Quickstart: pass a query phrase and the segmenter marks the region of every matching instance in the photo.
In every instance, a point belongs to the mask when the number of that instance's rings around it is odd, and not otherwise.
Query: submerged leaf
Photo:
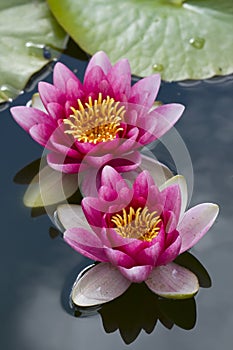
[[[84,5],[82,1],[68,0],[60,1],[48,0],[48,4],[59,22],[77,43],[88,53],[93,54],[99,50],[104,50],[114,63],[122,57],[129,58],[133,74],[144,76],[157,72],[161,73],[163,79],[169,81],[189,79],[202,79],[217,75],[229,74],[233,72],[233,63],[232,59],[233,51],[232,39],[233,25],[233,11],[232,0],[204,0],[200,1],[196,0],[179,1],[165,0],[135,0],[129,1],[121,0],[117,1],[113,0],[86,0]]]
[[[53,58],[60,54],[57,50],[63,49],[65,45],[66,34],[52,16],[45,1],[41,0],[34,1],[28,0],[1,0],[0,9],[0,44],[1,48],[0,63],[0,103],[16,97],[24,87],[32,74],[38,71],[44,66]]]

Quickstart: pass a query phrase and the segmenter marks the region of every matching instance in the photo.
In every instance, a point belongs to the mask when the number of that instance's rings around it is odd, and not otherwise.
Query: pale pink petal
[[[158,92],[160,85],[161,79],[159,74],[154,74],[156,75],[152,75],[140,80],[135,84],[133,86],[131,90],[131,96],[128,102],[146,106],[150,108],[153,104]]]
[[[182,240],[182,243],[180,253],[181,253],[189,249],[197,243],[205,234],[210,228],[213,224],[217,216],[219,211],[219,207],[215,204],[211,203],[202,203],[188,210],[184,215],[182,219],[177,228]]]
[[[98,51],[100,52],[95,53],[89,62],[87,68],[86,67],[85,77],[87,76],[92,68],[96,66],[100,66],[105,74],[106,76],[112,67],[111,63],[106,53],[102,51]],[[84,79],[85,81],[85,78]]]
[[[29,132],[30,128],[36,125],[44,123],[47,125],[53,126],[55,129],[56,125],[51,118],[47,114],[42,111],[35,108],[22,106],[15,106],[17,107],[12,107],[10,111],[11,111],[13,117],[18,124],[27,132]]]
[[[162,199],[164,207],[163,211],[165,212],[168,211],[172,211],[176,217],[178,222],[179,217],[181,208],[181,194],[179,185],[175,184],[174,185],[170,185],[170,186],[161,191],[160,195]]]
[[[166,298],[177,299],[184,299],[189,298],[196,294],[199,289],[199,285],[197,277],[189,270],[174,263],[171,263],[164,266],[160,266],[153,269],[148,278],[145,282],[150,289],[155,293],[161,296]]]
[[[164,164],[158,161],[154,157],[151,153],[151,157],[145,156],[147,155],[142,154],[141,159],[140,170],[147,170],[153,178],[154,181],[157,186],[160,186],[173,176],[173,175],[170,169]]]
[[[80,186],[80,190],[82,194],[83,197],[91,197],[98,196],[99,182],[100,176],[98,171],[94,168],[88,167],[87,165],[87,169],[80,174],[79,173]],[[81,171],[82,171],[83,163],[80,169],[80,170]]]
[[[60,222],[66,230],[70,228],[78,227],[80,228],[81,227],[86,229],[90,229],[90,227],[88,224],[82,209],[81,205],[69,204],[62,204],[64,205],[59,205],[57,208],[57,215]]]
[[[165,228],[166,233],[170,233],[175,230],[176,230],[178,224],[178,220],[179,218],[171,211],[165,211],[167,212],[163,212],[163,221]]]
[[[167,180],[165,183],[160,186],[160,191],[172,185],[176,185],[177,184],[179,186],[181,194],[181,204],[180,215],[180,219],[181,219],[185,211],[187,204],[188,198],[188,194],[187,185],[186,181],[184,177],[180,175],[176,175]]]
[[[119,271],[121,272],[123,276],[124,276],[129,280],[134,283],[140,283],[146,280],[151,272],[153,267],[150,265],[146,265],[144,266],[135,266],[131,268],[128,269],[123,267],[118,266]]]
[[[117,269],[117,268],[108,263],[99,263],[91,268],[80,277],[78,277],[72,289],[71,297],[73,302],[77,305],[83,307],[90,307],[96,305],[103,304],[112,300],[118,297],[124,293],[128,288],[130,286],[131,282],[122,275]]]
[[[91,232],[83,228],[72,228],[67,230],[66,230],[64,234],[64,238],[65,242],[69,244],[73,249],[77,251],[81,254],[91,259],[99,261],[106,262],[108,261],[108,258],[107,258],[101,242],[97,236],[95,235],[93,231]]]

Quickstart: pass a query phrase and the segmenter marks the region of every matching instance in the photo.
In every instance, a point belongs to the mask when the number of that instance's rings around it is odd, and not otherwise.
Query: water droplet
[[[154,64],[152,68],[153,68],[154,71],[158,72],[162,72],[164,70],[164,66],[161,64]]]
[[[44,58],[50,60],[51,58],[51,52],[49,47],[45,46],[44,46],[43,50],[43,54]]]
[[[190,45],[197,49],[201,49],[203,48],[205,43],[205,39],[200,37],[195,37],[197,38],[191,38],[189,41]]]

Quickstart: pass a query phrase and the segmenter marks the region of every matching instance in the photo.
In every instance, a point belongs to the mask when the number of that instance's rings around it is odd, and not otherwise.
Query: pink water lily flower
[[[54,66],[53,85],[46,82],[40,82],[38,87],[44,110],[32,107],[19,106],[11,108],[11,113],[19,125],[29,133],[34,140],[51,151],[47,157],[48,163],[53,169],[67,173],[76,173],[90,167],[100,168],[105,164],[110,164],[122,172],[131,170],[140,163],[140,155],[138,149],[158,138],[171,128],[181,115],[184,109],[182,105],[174,103],[160,106],[152,109],[160,84],[160,76],[156,74],[142,79],[131,87],[131,73],[128,59],[122,59],[113,66],[104,52],[98,52],[91,59],[86,70],[83,83],[66,66],[59,62]]]
[[[139,283],[144,281],[153,292],[166,297],[188,297],[196,293],[199,287],[196,276],[190,271],[172,262],[176,257],[190,248],[200,240],[213,224],[218,214],[218,206],[211,203],[202,203],[185,212],[187,201],[187,188],[185,180],[182,176],[175,176],[168,180],[159,188],[146,170],[139,174],[131,187],[113,167],[105,166],[102,173],[100,188],[98,192],[98,197],[87,197],[82,200],[82,206],[72,205],[63,205],[58,207],[58,218],[65,229],[64,238],[67,243],[78,252],[91,259],[102,262],[90,271],[84,281],[85,286],[89,280],[93,294],[97,284],[101,284],[101,293],[103,293],[107,278],[111,280],[110,275],[114,278],[114,289],[106,291],[106,295],[122,294],[132,282]],[[95,283],[90,281],[89,275],[93,277],[95,273],[98,278]],[[85,303],[89,304],[84,297]],[[82,290],[86,289],[82,286]]]

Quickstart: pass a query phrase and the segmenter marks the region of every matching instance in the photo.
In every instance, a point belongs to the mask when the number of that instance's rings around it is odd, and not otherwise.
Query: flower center
[[[154,238],[158,235],[160,228],[158,225],[161,221],[160,217],[158,216],[156,211],[150,213],[147,207],[139,208],[135,211],[134,208],[130,207],[128,212],[124,209],[122,210],[122,214],[116,214],[112,216],[111,221],[116,225],[115,229],[117,233],[119,233],[122,237],[127,238],[136,238],[141,240],[150,242]]]
[[[73,114],[70,115],[69,119],[64,119],[64,124],[69,125],[69,130],[66,130],[65,133],[73,135],[74,138],[81,142],[87,143],[92,143],[96,144],[100,142],[104,142],[115,139],[119,131],[124,130],[120,125],[124,118],[125,110],[125,106],[120,106],[120,102],[114,102],[116,101],[108,96],[104,100],[101,93],[99,93],[98,98],[93,101],[91,97],[89,97],[88,102],[83,105],[79,98],[78,101],[78,109],[71,107]]]

